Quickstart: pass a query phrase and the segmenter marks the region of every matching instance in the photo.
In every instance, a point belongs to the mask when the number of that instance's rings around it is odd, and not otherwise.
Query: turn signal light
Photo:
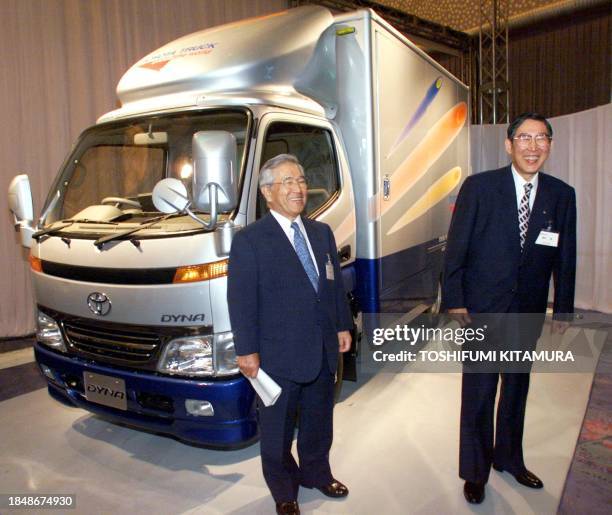
[[[41,259],[36,257],[31,254],[29,255],[29,259],[30,265],[32,270],[38,272],[43,272],[42,267],[42,263]]]
[[[204,264],[188,266],[177,268],[173,281],[175,283],[205,281],[227,276],[228,266],[228,259],[225,260]]]

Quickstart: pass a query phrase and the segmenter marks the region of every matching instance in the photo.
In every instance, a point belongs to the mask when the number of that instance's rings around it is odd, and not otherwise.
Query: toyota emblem
[[[111,304],[110,300],[106,294],[98,292],[93,292],[87,296],[87,303],[89,308],[95,315],[104,316],[110,312],[111,308]]]

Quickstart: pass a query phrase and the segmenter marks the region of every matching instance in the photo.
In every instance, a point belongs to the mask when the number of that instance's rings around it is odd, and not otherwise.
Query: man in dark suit
[[[505,147],[513,162],[510,166],[468,177],[460,190],[449,231],[444,273],[443,304],[453,318],[465,326],[491,314],[503,314],[501,329],[483,344],[526,349],[534,348],[541,331],[547,304],[550,276],[554,278],[553,332],[563,333],[567,327],[573,311],[576,255],[576,213],[574,188],[540,171],[550,152],[553,131],[548,121],[536,113],[523,113],[508,126]],[[498,471],[508,471],[519,483],[532,488],[543,488],[543,482],[526,468],[523,460],[522,443],[525,409],[529,383],[529,371],[516,373],[502,372],[494,442],[493,417],[499,370],[468,374],[463,364],[459,476],[465,480],[464,494],[468,502],[477,504],[483,501],[491,465]]]
[[[276,513],[299,513],[297,498],[299,486],[314,488],[331,497],[346,497],[348,488],[333,477],[329,466],[329,455],[333,434],[332,425],[334,380],[339,354],[348,350],[351,343],[352,320],[343,283],[333,234],[328,225],[299,216],[306,206],[307,184],[302,167],[293,155],[282,154],[267,161],[261,169],[259,185],[271,212],[236,234],[231,247],[228,277],[228,304],[239,367],[247,377],[256,377],[260,365],[282,388],[281,396],[273,406],[265,407],[259,403],[259,415],[261,455],[264,478],[276,502]],[[299,410],[299,428],[297,445],[299,466],[291,454],[296,414]]]

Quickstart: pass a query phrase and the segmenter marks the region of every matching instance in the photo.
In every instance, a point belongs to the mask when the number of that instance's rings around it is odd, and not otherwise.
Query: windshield
[[[49,211],[42,222],[46,225],[61,220],[89,218],[90,213],[96,213],[92,221],[138,222],[146,218],[160,214],[153,205],[151,194],[156,183],[166,177],[178,178],[185,183],[187,189],[191,192],[192,168],[192,135],[198,131],[219,130],[231,132],[236,137],[238,158],[237,169],[242,173],[249,117],[246,111],[202,111],[137,118],[93,127],[82,134],[72,153],[66,161],[47,200],[45,210]],[[105,210],[90,208],[101,205],[112,206]],[[106,218],[100,217],[99,213],[108,214]]]

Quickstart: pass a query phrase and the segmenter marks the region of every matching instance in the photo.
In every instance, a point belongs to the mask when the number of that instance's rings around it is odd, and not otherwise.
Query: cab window
[[[276,122],[269,125],[266,136],[260,166],[264,164],[267,160],[280,154],[287,153],[295,155],[303,166],[305,175],[308,181],[308,196],[305,214],[310,215],[318,210],[334,197],[340,186],[338,166],[331,132],[323,128],[287,122]],[[268,212],[265,200],[260,191],[258,191],[256,216],[259,218]]]

